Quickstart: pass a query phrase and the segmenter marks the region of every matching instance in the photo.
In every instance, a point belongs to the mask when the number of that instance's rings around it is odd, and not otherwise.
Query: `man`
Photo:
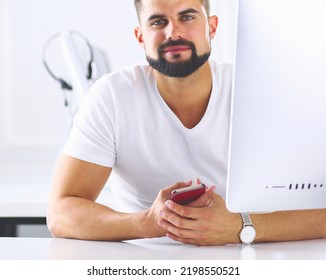
[[[138,42],[144,47],[149,65],[138,65],[103,77],[92,87],[75,120],[75,124],[54,178],[53,189],[49,205],[48,226],[54,236],[98,240],[123,240],[166,236],[179,242],[202,245],[215,245],[241,242],[239,234],[243,226],[241,215],[226,210],[224,201],[226,176],[231,82],[231,67],[209,60],[211,41],[215,35],[218,24],[217,16],[209,16],[209,0],[136,0],[135,4],[141,26],[134,30]],[[326,237],[326,210],[277,212],[250,216],[256,231],[255,242],[310,239]],[[188,205],[180,205],[169,199],[172,190],[202,182],[207,186],[205,194]],[[95,202],[109,176],[111,188],[122,208],[118,211]],[[193,183],[190,178],[199,178]]]

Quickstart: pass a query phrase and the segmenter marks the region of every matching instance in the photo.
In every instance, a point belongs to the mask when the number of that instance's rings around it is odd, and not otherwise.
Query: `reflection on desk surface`
[[[0,260],[66,260],[70,259],[75,260],[164,260],[196,260],[200,259],[213,260],[250,260],[261,259],[266,260],[275,259],[280,260],[284,259],[297,260],[303,259],[310,260],[314,260],[319,259],[326,260],[326,239],[287,242],[267,243],[256,244],[249,246],[236,245],[216,246],[206,246],[184,245],[165,238],[146,239],[123,242],[91,241],[86,241],[69,239],[49,238],[0,238]]]

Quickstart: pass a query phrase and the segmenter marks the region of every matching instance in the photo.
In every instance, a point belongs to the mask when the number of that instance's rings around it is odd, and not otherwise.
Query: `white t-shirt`
[[[72,130],[64,149],[65,153],[82,160],[113,168],[110,178],[110,186],[121,211],[132,212],[141,211],[151,206],[160,189],[164,188],[179,181],[184,181],[199,178],[208,186],[213,184],[217,186],[216,192],[225,197],[225,192],[227,168],[232,70],[231,66],[227,64],[219,64],[211,59],[210,63],[213,79],[213,88],[207,109],[201,121],[192,129],[186,128],[171,110],[161,96],[157,88],[152,68],[147,65],[137,65],[118,72],[105,75],[94,84],[87,95],[75,118]]]

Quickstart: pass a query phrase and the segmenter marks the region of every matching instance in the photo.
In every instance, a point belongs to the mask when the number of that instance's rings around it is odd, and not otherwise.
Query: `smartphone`
[[[204,185],[206,184],[198,184],[200,185],[196,185],[182,188],[173,190],[171,194],[171,200],[180,204],[185,205],[191,202],[196,199],[200,196],[205,193],[206,186]]]

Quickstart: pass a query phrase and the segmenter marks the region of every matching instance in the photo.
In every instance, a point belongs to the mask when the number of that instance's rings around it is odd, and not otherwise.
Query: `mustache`
[[[158,48],[158,54],[162,54],[163,53],[165,48],[169,47],[178,46],[187,46],[192,50],[194,51],[196,48],[195,49],[195,44],[193,42],[183,39],[177,39],[179,40],[169,41],[168,42],[161,44]]]

